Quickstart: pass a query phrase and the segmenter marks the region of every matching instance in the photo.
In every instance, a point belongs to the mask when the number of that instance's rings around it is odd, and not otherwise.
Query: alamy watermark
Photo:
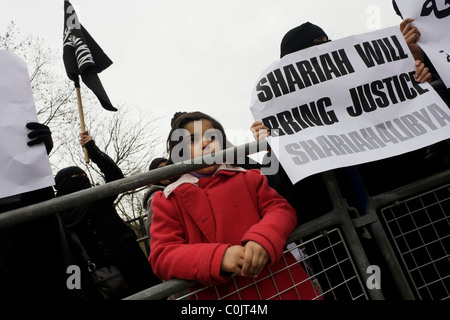
[[[367,274],[372,274],[367,278],[366,283],[366,287],[370,290],[377,289],[381,289],[381,271],[379,266],[375,265],[369,265],[366,271]]]
[[[81,271],[79,265],[71,265],[67,267],[66,272],[68,276],[66,281],[66,285],[69,290],[77,290],[81,289]],[[369,265],[366,271],[367,274],[371,274],[369,275],[366,281],[366,287],[370,290],[377,289],[377,290],[381,289],[381,270],[379,266],[375,265]]]
[[[77,265],[70,265],[69,267],[68,265],[66,272],[69,276],[68,276],[66,281],[66,285],[69,290],[77,290],[81,289],[81,270],[79,266]]]
[[[366,11],[367,15],[366,26],[369,30],[377,30],[381,29],[381,10],[379,6],[377,5],[371,5],[367,7]]]

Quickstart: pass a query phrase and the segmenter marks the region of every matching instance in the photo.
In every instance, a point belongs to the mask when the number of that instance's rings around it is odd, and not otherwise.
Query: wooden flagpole
[[[81,132],[82,132],[86,131],[85,124],[83,108],[81,94],[80,86],[78,85],[79,86],[75,86],[77,95],[78,107],[79,111],[80,121]],[[90,159],[87,151],[86,148],[83,148],[86,163],[90,163]]]

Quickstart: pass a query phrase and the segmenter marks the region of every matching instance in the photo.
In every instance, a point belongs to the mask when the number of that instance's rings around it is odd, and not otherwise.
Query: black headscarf
[[[92,187],[89,180],[82,169],[74,166],[75,167],[70,167],[60,170],[55,177],[55,184],[56,182],[55,188],[57,191],[56,197],[61,196],[86,189]],[[85,174],[82,176],[71,177],[78,174]]]
[[[152,170],[156,169],[160,163],[167,161],[167,159],[162,157],[158,158],[155,158],[151,163],[149,167],[149,171]]]
[[[280,59],[286,55],[309,47],[323,43],[324,42],[314,42],[313,40],[321,36],[325,36],[328,37],[326,33],[323,30],[323,29],[309,22],[307,22],[287,32],[283,38],[281,44],[281,50]]]

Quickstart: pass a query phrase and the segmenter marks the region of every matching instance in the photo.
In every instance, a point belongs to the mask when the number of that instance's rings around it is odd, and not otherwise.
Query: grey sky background
[[[133,111],[147,113],[162,119],[158,123],[163,133],[169,133],[169,121],[175,111],[200,111],[210,114],[223,124],[231,142],[238,144],[251,141],[250,127],[254,120],[249,109],[252,89],[258,77],[267,66],[279,58],[280,41],[286,32],[304,22],[309,21],[322,27],[332,40],[400,24],[401,20],[393,10],[391,0],[321,0],[310,1],[296,0],[131,0],[127,1],[105,0],[71,0],[80,21],[115,64],[99,75],[113,105],[127,104]],[[3,32],[10,21],[14,21],[23,34],[31,34],[44,40],[49,46],[62,53],[62,44],[64,19],[63,0],[1,0],[0,28]],[[65,74],[61,57],[61,71]],[[104,116],[110,116],[106,110]]]

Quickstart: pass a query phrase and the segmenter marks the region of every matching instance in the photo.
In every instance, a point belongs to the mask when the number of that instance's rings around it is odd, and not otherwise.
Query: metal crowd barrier
[[[301,258],[298,263],[302,264],[317,291],[316,299],[331,300],[384,300],[383,288],[368,287],[370,265],[366,253],[369,249],[364,247],[357,233],[361,228],[368,228],[381,252],[388,270],[383,270],[382,274],[390,272],[400,298],[405,300],[426,299],[442,300],[450,298],[450,169],[390,191],[370,197],[365,212],[358,212],[353,208],[348,206],[341,194],[335,177],[332,171],[322,174],[335,209],[296,228],[287,241],[291,245],[283,254],[300,253]],[[199,288],[197,282],[175,279],[163,283],[126,298],[130,300],[197,299],[200,292],[210,288]],[[222,296],[218,293],[217,300],[225,299],[229,296]],[[281,298],[281,292],[271,299]],[[238,290],[229,294],[239,294]],[[292,283],[292,289],[298,284]],[[257,286],[257,281],[252,285]]]
[[[331,211],[301,225],[294,230],[287,242],[290,246],[283,255],[297,254],[298,261],[309,275],[309,279],[317,290],[316,298],[326,300],[355,300],[359,299],[384,300],[383,286],[368,286],[373,279],[371,271],[372,267],[367,254],[369,249],[361,242],[360,230],[367,229],[379,249],[384,263],[390,274],[401,299],[409,300],[420,299],[449,299],[450,292],[450,169],[390,191],[373,196],[368,196],[368,202],[363,212],[349,206],[339,187],[338,181],[333,171],[322,173],[329,197],[334,207]],[[219,159],[227,160],[241,158],[253,153],[267,150],[267,143],[263,141],[257,141],[222,151],[215,154],[168,166],[40,203],[0,214],[0,229],[36,220],[88,203],[102,199],[202,168]],[[196,299],[204,288],[199,288],[196,281],[173,279],[137,293],[124,300]],[[148,253],[148,237],[142,236],[138,241],[143,242]],[[218,294],[216,299],[225,299],[228,297]],[[273,299],[282,298],[282,292],[278,293]],[[291,290],[299,284],[293,282]],[[258,286],[256,279],[252,285]],[[239,298],[239,291],[234,292]],[[144,222],[140,219],[141,228]]]
[[[346,244],[341,232],[337,227],[321,232],[305,241],[299,239],[298,243],[293,243],[285,251],[283,256],[285,267],[277,271],[270,270],[269,274],[263,277],[250,280],[248,285],[243,288],[238,289],[233,281],[236,289],[223,293],[215,287],[201,287],[194,281],[171,280],[143,291],[127,298],[124,300],[159,300],[163,299],[176,300],[200,300],[203,292],[207,291],[210,297],[211,293],[216,296],[215,300],[233,299],[244,300],[240,295],[241,290],[252,287],[261,301],[264,294],[259,291],[259,283],[270,277],[276,288],[276,293],[263,300],[277,300],[283,298],[283,294],[290,290],[296,290],[299,300],[301,300],[301,292],[299,288],[304,282],[310,282],[315,290],[315,296],[313,300],[369,300],[365,285],[359,275],[351,254]],[[308,278],[302,281],[297,281],[293,278],[290,286],[278,289],[275,277],[279,272],[293,268],[296,263],[300,263],[308,275]],[[298,259],[293,263],[286,262],[286,256],[291,254]]]
[[[360,228],[367,227],[374,238],[388,268],[403,299],[445,299],[449,298],[450,260],[449,250],[450,228],[450,169],[391,191],[370,197],[365,212],[359,213],[353,208],[349,207],[341,193],[333,170],[322,174],[333,206],[333,210],[296,228],[287,241],[291,246],[285,251],[284,255],[301,252],[299,262],[304,268],[317,291],[316,299],[331,300],[354,300],[361,299],[380,300],[384,299],[383,288],[368,288],[370,264],[364,247],[357,232]],[[169,166],[136,176],[124,179],[31,206],[0,214],[0,229],[48,216],[73,207],[153,183],[169,176],[174,177],[209,164],[192,162]],[[174,279],[144,290],[124,299],[130,300],[195,299],[202,289],[193,292],[188,289],[199,285],[196,281]],[[222,155],[247,153],[251,150],[265,150],[256,142],[251,144],[225,150]],[[144,236],[137,241],[148,242],[148,237]],[[217,299],[226,299],[226,296],[217,296]],[[281,293],[271,298],[280,298]],[[142,225],[145,220],[138,219]],[[293,283],[293,288],[299,284]]]
[[[315,296],[312,300],[324,299],[335,300],[339,297],[340,300],[346,299],[351,300],[368,299],[366,292],[341,233],[338,228],[323,232],[299,244],[292,244],[284,253],[283,258],[285,267],[277,271],[270,270],[269,274],[262,277],[252,279],[246,287],[237,289],[236,284],[233,277],[232,279],[235,289],[225,294],[214,288],[201,287],[193,292],[186,291],[173,297],[173,299],[179,300],[194,299],[196,300],[201,299],[201,294],[205,291],[214,293],[217,300],[221,300],[233,298],[243,300],[240,293],[243,289],[253,288],[260,300],[272,300],[283,299],[283,294],[289,291],[295,291],[298,300],[301,300],[301,286],[306,282],[310,282],[315,291]],[[282,287],[277,287],[276,275],[280,272],[291,269],[298,263],[304,268],[308,275],[307,279],[300,281],[292,278],[290,286]],[[276,289],[276,293],[270,296],[264,298],[264,293],[259,291],[259,283],[270,278]],[[297,260],[293,263],[287,263],[286,255],[293,255]]]
[[[316,299],[333,300],[355,300],[360,299],[383,300],[384,296],[379,288],[372,288],[368,290],[366,285],[371,274],[366,271],[371,267],[349,214],[349,209],[339,190],[336,179],[332,171],[322,174],[333,204],[333,210],[315,219],[297,227],[287,240],[287,244],[296,243],[285,251],[284,255],[300,252],[301,259],[298,259],[308,274],[309,279],[317,290]],[[189,288],[198,286],[198,282],[174,279],[147,289],[126,298],[125,300],[151,300],[188,298],[195,299],[200,292],[209,288],[196,288],[196,292],[189,292]],[[279,294],[270,298],[276,299],[281,297],[283,292],[279,292]],[[217,295],[217,300],[229,297]],[[253,284],[257,289],[258,281],[255,279]],[[292,289],[296,287],[299,283],[292,283]],[[239,294],[238,290],[229,294]],[[273,276],[272,272],[269,276]]]
[[[357,226],[367,225],[374,237],[380,249],[403,299],[411,299],[442,300],[450,298],[450,196],[449,192],[450,170],[446,170],[388,192],[370,197],[365,216],[358,222]]]
[[[414,292],[421,299],[441,300],[450,298],[450,216],[450,184],[443,186],[398,202],[382,209],[381,214],[396,251],[405,270]]]

